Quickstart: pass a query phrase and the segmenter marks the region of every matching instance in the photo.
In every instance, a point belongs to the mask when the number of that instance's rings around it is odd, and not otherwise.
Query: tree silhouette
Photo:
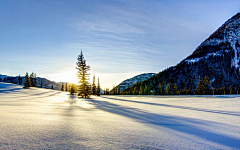
[[[88,94],[88,91],[85,90],[88,88],[86,88],[89,84],[88,80],[89,80],[88,76],[91,74],[87,73],[90,69],[90,68],[91,67],[86,64],[86,60],[85,60],[82,52],[82,50],[80,55],[79,55],[77,60],[78,60],[76,64],[77,64],[76,70],[77,68],[78,72],[78,80],[79,78],[78,84],[79,82],[78,90],[79,94],[78,95],[84,96],[86,98]]]
[[[96,88],[95,79],[95,75],[94,73],[93,79],[92,90],[92,94],[95,95],[96,95]]]
[[[22,77],[19,75],[18,79],[19,83],[19,85],[22,85]]]
[[[100,89],[101,91],[100,85],[99,78],[98,76],[98,80],[97,91],[96,89],[97,93],[97,96],[100,96],[101,92]]]
[[[31,86],[31,82],[29,76],[28,75],[28,71],[25,76],[25,79],[24,88],[29,88]]]

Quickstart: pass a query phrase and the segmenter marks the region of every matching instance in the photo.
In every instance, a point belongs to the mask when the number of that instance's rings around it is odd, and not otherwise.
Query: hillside
[[[137,83],[144,81],[151,77],[155,75],[157,73],[144,73],[133,77],[129,79],[127,79],[122,82],[113,89],[112,90],[112,91],[116,89],[120,88],[120,92],[121,92],[126,89]]]
[[[149,90],[153,90],[157,91],[159,83],[166,82],[164,84],[171,83],[171,88],[176,83],[179,90],[186,88],[187,89],[191,88],[196,89],[199,77],[203,78],[208,75],[210,82],[210,88],[219,88],[224,86],[227,87],[231,86],[235,87],[239,87],[240,85],[239,58],[240,54],[240,13],[238,13],[228,20],[212,34],[202,43],[198,46],[194,52],[175,66],[168,68],[145,81],[134,85],[130,89],[126,89],[125,92],[132,90],[136,87],[139,91],[140,87],[146,85],[152,89]]]

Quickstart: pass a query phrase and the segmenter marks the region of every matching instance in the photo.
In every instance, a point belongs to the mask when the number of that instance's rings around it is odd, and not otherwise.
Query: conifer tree
[[[43,82],[41,80],[41,86],[39,87],[43,88]]]
[[[65,91],[68,92],[68,86],[66,82],[65,87]]]
[[[203,85],[202,78],[199,76],[198,86],[195,90],[196,94],[201,95],[203,94]]]
[[[34,73],[32,72],[30,76],[31,86],[32,87],[34,87]]]
[[[51,88],[53,91],[54,88],[52,84]]]
[[[18,79],[19,83],[19,85],[22,85],[22,77],[19,75]]]
[[[24,88],[29,88],[31,86],[31,82],[29,76],[28,75],[28,71],[25,76],[25,79]]]
[[[178,90],[177,85],[175,82],[173,89],[174,96],[175,95],[179,94],[178,93]]]
[[[162,95],[162,86],[160,82],[158,87],[159,91],[159,95]]]
[[[139,95],[143,95],[144,93],[144,88],[141,84],[140,88]]]
[[[149,94],[148,90],[148,86],[146,84],[144,90],[144,95],[148,95]]]
[[[64,86],[62,81],[61,91],[64,91]]]
[[[137,95],[138,91],[137,90],[137,86],[135,86],[134,89],[133,94],[136,95]]]
[[[233,89],[231,85],[230,84],[229,90],[229,94],[233,94]]]
[[[98,76],[98,80],[97,91],[96,89],[97,93],[97,96],[100,96],[101,92],[100,90],[101,90],[99,79],[99,78]]]
[[[91,74],[87,73],[90,69],[90,68],[91,67],[86,64],[86,60],[85,60],[82,52],[82,50],[80,55],[79,55],[77,60],[78,60],[76,64],[77,64],[76,70],[77,68],[78,72],[78,77],[79,81],[78,92],[79,94],[78,95],[84,96],[86,98],[88,94],[87,95],[88,91],[86,91],[87,87],[89,84],[88,80],[89,80],[88,76]]]
[[[96,90],[95,77],[95,73],[93,77],[92,92],[92,95],[96,95]]]
[[[163,80],[162,85],[162,93],[164,96],[165,92],[165,82]]]
[[[209,87],[209,77],[207,76],[204,77],[203,86],[203,94],[206,95],[211,94],[211,91]]]
[[[169,82],[166,87],[165,94],[165,95],[169,95],[170,93],[170,87],[171,89],[170,84]]]
[[[70,88],[69,92],[72,96],[73,95],[76,93],[76,85],[72,83],[71,85],[70,83]]]

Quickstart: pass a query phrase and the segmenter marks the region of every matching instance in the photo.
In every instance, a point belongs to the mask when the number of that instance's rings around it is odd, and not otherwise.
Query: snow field
[[[152,96],[108,96],[92,97],[92,99],[79,99],[65,92],[36,88],[24,89],[20,86],[6,83],[0,83],[0,149],[240,149],[240,98],[197,97]]]

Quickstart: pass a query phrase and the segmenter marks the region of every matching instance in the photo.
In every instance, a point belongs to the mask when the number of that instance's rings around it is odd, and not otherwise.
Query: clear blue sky
[[[35,72],[38,76],[47,78],[54,81],[76,81],[76,61],[78,55],[82,49],[88,65],[91,67],[91,75],[95,74],[100,80],[101,86],[111,88],[126,79],[142,73],[156,73],[179,62],[194,51],[196,47],[229,18],[240,11],[240,0],[203,0],[199,1],[187,0],[115,0],[62,0],[0,0],[0,74],[14,75],[15,76],[20,74],[24,76],[26,72]]]

